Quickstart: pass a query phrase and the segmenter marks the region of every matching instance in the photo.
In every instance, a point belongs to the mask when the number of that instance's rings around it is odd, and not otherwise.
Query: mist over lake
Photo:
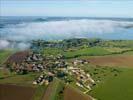
[[[9,41],[19,41],[19,43],[17,45],[18,47],[23,47],[27,48],[27,41],[40,39],[47,40],[60,40],[74,38],[99,38],[103,39],[120,40],[132,40],[133,38],[133,19],[131,18],[106,18],[87,18],[65,17],[1,17],[0,20],[0,48],[5,48],[12,45],[12,47],[16,46],[16,45],[16,44],[12,42],[12,43]]]

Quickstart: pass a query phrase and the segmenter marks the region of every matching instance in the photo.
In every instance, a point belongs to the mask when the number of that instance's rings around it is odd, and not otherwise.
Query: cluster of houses
[[[52,81],[53,81],[53,79],[55,75],[52,73],[50,72],[46,73],[46,72],[42,74],[34,81],[33,82],[34,86],[35,85],[39,84],[40,85],[44,84],[47,85]]]
[[[64,60],[62,55],[60,55],[56,56],[56,57],[52,55],[48,56],[41,56],[41,54],[35,53],[33,52],[28,55],[27,55],[23,61],[19,62],[20,63],[15,62],[11,64],[13,70],[17,72],[17,73],[21,73],[24,74],[30,72],[41,72],[41,74],[38,78],[33,81],[33,84],[40,84],[40,85],[44,84],[48,85],[53,79],[55,77],[60,77],[58,78],[67,77],[67,74],[72,75],[76,80],[77,81],[76,84],[77,85],[84,88],[91,89],[90,86],[95,83],[94,81],[89,74],[85,73],[81,68],[77,67],[78,65],[83,64],[88,64],[89,62],[85,60],[81,60],[77,59],[72,62],[72,66]]]
[[[82,68],[69,67],[69,74],[74,76],[76,79],[77,80],[76,85],[77,85],[83,88],[84,87],[91,90],[91,89],[90,85],[91,87],[95,82],[88,73],[85,73],[84,70],[80,69]]]
[[[72,62],[74,66],[76,66],[80,64],[80,65],[83,64],[88,64],[90,62],[88,61],[83,59],[81,60],[77,59]]]
[[[51,60],[53,59],[49,60],[49,65],[47,61],[47,67],[44,68],[43,73],[43,74],[38,77],[38,78],[32,83],[36,85],[37,84],[43,85],[42,84],[44,83],[46,85],[50,84],[48,83],[52,81],[54,77],[64,77],[65,74],[64,73],[67,69],[67,63],[63,60],[60,59],[56,60]]]
[[[25,56],[24,58],[23,56],[23,59],[21,59],[22,60],[18,62],[17,60],[10,62],[6,63],[8,64],[6,65],[11,67],[9,68],[16,72],[18,73],[33,72],[39,72],[44,70],[43,59],[43,57],[39,54],[34,53],[30,53],[30,54]],[[20,56],[20,58],[21,58],[21,55],[15,55],[18,56],[18,60]]]
[[[94,83],[95,85],[95,82],[91,77],[89,73],[85,73],[85,71],[78,67],[77,66],[77,65],[81,64],[85,64],[89,63],[85,60],[77,60],[77,59],[72,62],[73,64],[73,66],[69,67],[68,71],[69,69],[68,73],[69,71],[69,74],[74,76],[77,81],[76,84],[77,85],[80,87],[89,89],[90,91],[91,89],[91,87]]]

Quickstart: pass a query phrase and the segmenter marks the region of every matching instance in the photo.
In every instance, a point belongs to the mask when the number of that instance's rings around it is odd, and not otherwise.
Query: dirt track
[[[30,87],[25,87],[13,85],[6,85],[0,84],[0,100],[32,100],[33,94],[34,96],[35,89]]]
[[[132,67],[133,69],[133,56],[101,56],[99,57],[93,57],[88,59],[90,63],[90,64],[97,65],[111,66],[126,67]]]

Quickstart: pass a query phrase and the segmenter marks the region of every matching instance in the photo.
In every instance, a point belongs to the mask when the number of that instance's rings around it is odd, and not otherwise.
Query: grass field
[[[51,55],[55,56],[59,54],[65,55],[63,56],[66,58],[73,58],[85,56],[98,56],[113,55],[129,55],[133,54],[133,50],[131,48],[127,48],[111,47],[90,47],[80,48],[81,47],[70,50],[70,49],[64,51],[64,50],[57,48],[47,48],[42,51],[42,54],[45,55]]]
[[[62,49],[54,48],[47,48],[43,50],[42,53],[47,56],[48,55],[52,55],[56,56],[56,55],[64,53],[63,52],[63,50]]]
[[[27,86],[31,86],[31,85],[33,81],[33,79],[34,81],[36,77],[39,77],[37,76],[41,74],[39,73],[31,73],[23,75],[19,75],[14,73],[11,73],[8,77],[4,77],[0,79],[0,83],[3,84],[8,84],[6,83],[11,84],[22,85]]]
[[[111,53],[106,50],[102,48],[98,47],[94,47],[92,48],[86,48],[73,51],[65,52],[64,55],[66,58],[73,58],[81,56],[96,56],[97,54],[97,56],[109,54]]]
[[[7,59],[13,52],[12,50],[0,50],[0,65],[4,63]]]
[[[1,68],[0,71],[0,79],[4,79],[4,78],[9,77],[14,74],[12,73],[8,70],[9,69]]]
[[[99,100],[133,100],[133,94],[132,96],[133,90],[133,69],[130,69],[126,68],[128,69],[124,68],[126,69],[121,69],[122,71],[117,77],[111,76],[110,76],[107,78],[102,82],[95,86],[90,94],[94,97],[98,99]]]

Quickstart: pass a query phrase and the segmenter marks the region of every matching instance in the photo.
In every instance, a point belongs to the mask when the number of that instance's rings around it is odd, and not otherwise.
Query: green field
[[[133,100],[133,94],[132,96],[133,90],[133,69],[128,69],[124,68],[126,69],[122,69],[122,71],[117,77],[111,76],[106,79],[102,82],[93,88],[92,93],[91,91],[91,95],[99,100]]]
[[[65,52],[64,55],[66,58],[73,58],[81,56],[96,56],[97,54],[97,56],[109,54],[111,53],[106,50],[100,47],[94,47],[92,48],[86,48],[73,51]]]
[[[0,50],[0,65],[4,63],[7,59],[13,52],[12,50]]]
[[[27,85],[28,86],[29,85],[30,87],[33,81],[34,80],[36,80],[34,79],[40,75],[40,73],[31,73],[23,75],[19,75],[14,73],[9,73],[11,74],[6,77],[2,77],[0,78],[0,82],[1,84],[5,84],[9,83],[10,84],[23,85]]]
[[[62,49],[52,48],[47,48],[43,50],[43,54],[46,55],[52,55],[56,56],[56,55],[60,54],[64,55],[65,58],[74,58],[80,56],[93,56],[100,55],[98,56],[103,55],[109,54],[112,53],[107,50],[100,47],[94,47],[92,48],[82,48],[84,49],[76,48],[75,50],[69,51],[71,50],[63,51]]]
[[[133,54],[133,50],[129,48],[122,48],[124,49],[116,47],[115,48],[113,47],[105,47],[107,48],[103,47],[90,47],[92,48],[88,47],[84,47],[86,48],[77,48],[69,50],[69,49],[64,51],[64,50],[57,48],[47,48],[42,51],[42,54],[47,56],[51,55],[56,56],[59,54],[65,55],[63,56],[68,59],[69,58],[73,58],[85,56],[97,56],[112,55],[119,55],[123,54],[124,55],[128,55]]]
[[[63,50],[58,48],[47,48],[43,50],[42,53],[47,56],[50,55],[54,55],[55,56],[59,54],[62,54],[63,52]]]

